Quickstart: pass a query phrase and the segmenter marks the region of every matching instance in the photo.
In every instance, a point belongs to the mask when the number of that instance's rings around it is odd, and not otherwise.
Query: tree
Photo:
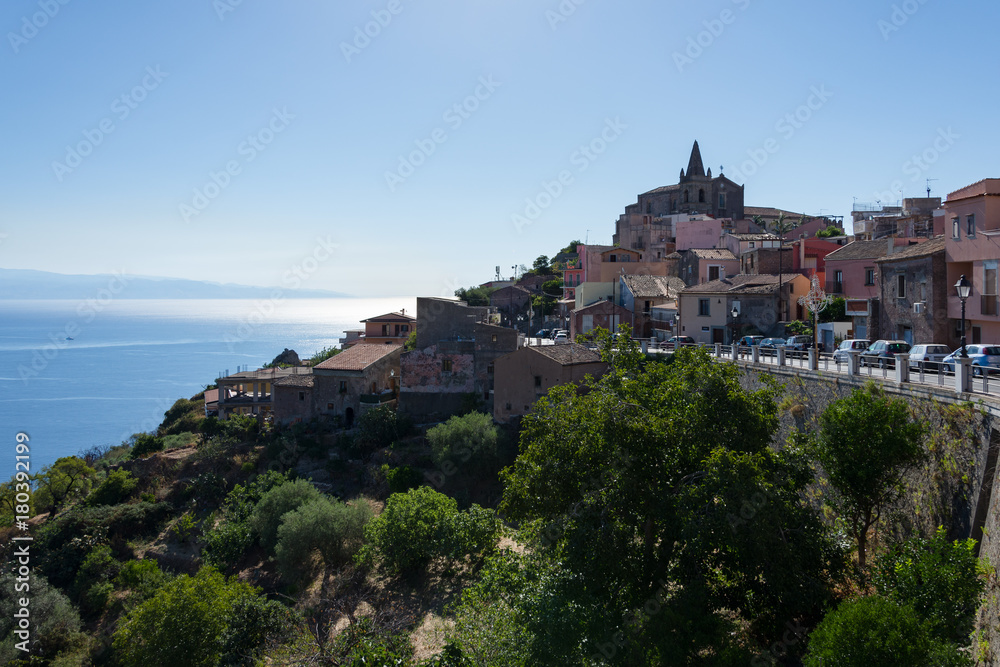
[[[104,505],[114,505],[125,502],[135,491],[139,482],[128,470],[118,469],[110,472],[100,484],[86,497],[86,504],[91,506]]]
[[[823,230],[818,230],[815,235],[818,238],[827,238],[832,237],[841,236],[845,233],[841,228],[833,224],[831,224]]]
[[[18,582],[14,574],[0,574],[0,663],[10,665],[19,659],[25,660],[25,664],[46,664],[60,652],[85,644],[87,638],[80,632],[82,624],[78,613],[66,596],[38,573],[33,573],[30,578],[30,603],[28,607],[30,618],[30,656],[15,646],[24,639],[13,634],[19,625],[15,613],[23,608],[18,599],[25,597],[26,592],[17,590]]]
[[[560,254],[568,254],[577,252],[577,246],[583,243],[577,239],[576,240],[571,241],[568,245],[560,250]]]
[[[555,559],[570,575],[571,594],[586,619],[573,632],[624,633],[636,651],[658,652],[660,664],[683,664],[704,650],[728,645],[738,627],[746,627],[755,641],[775,636],[774,622],[817,614],[827,595],[835,552],[813,510],[803,506],[798,494],[812,477],[807,465],[770,452],[770,443],[777,427],[776,390],[769,385],[751,392],[741,384],[738,368],[712,362],[704,351],[680,350],[667,362],[647,362],[624,341],[611,348],[607,339],[604,352],[612,367],[601,379],[588,381],[583,393],[572,387],[554,387],[522,421],[520,457],[502,473],[506,487],[501,509],[538,553]],[[657,614],[643,613],[650,601]]]
[[[918,536],[895,546],[878,560],[874,580],[880,593],[902,605],[910,605],[938,639],[962,645],[966,644],[973,630],[975,617],[985,586],[981,577],[975,553],[975,539],[948,541],[943,527],[939,527],[932,539],[926,539]]]
[[[455,290],[454,295],[459,299],[466,302],[470,306],[490,306],[490,295],[497,289],[493,288],[480,286],[474,286],[469,288],[460,288]]]
[[[276,486],[264,494],[254,508],[249,523],[260,537],[260,544],[268,553],[273,553],[278,539],[278,532],[283,516],[305,504],[324,498],[322,494],[308,481],[300,479]]]
[[[549,256],[541,255],[534,260],[532,267],[532,271],[539,275],[546,275],[551,272]]]
[[[362,499],[346,504],[323,497],[300,506],[282,517],[275,553],[279,569],[286,579],[294,581],[310,571],[309,562],[314,552],[318,552],[326,568],[348,563],[363,543],[365,526],[372,517],[372,511],[368,503]]]
[[[478,472],[496,471],[498,456],[497,446],[498,440],[498,429],[493,423],[493,418],[489,414],[473,412],[460,416],[453,416],[446,422],[435,426],[428,430],[426,436],[436,463],[440,466],[449,461],[458,466],[467,466]]]
[[[847,321],[851,318],[846,317],[846,299],[842,297],[833,297],[827,307],[819,313],[819,322],[834,322]]]
[[[43,469],[36,479],[37,483],[37,489],[35,493],[35,501],[40,508],[48,508],[55,515],[66,503],[85,496],[89,493],[97,474],[95,470],[89,466],[81,459],[75,456],[58,458],[53,464]]]
[[[878,665],[947,666],[972,665],[969,661],[958,653],[955,647],[933,640],[917,613],[911,607],[900,605],[879,595],[846,601],[828,614],[809,636],[809,650],[803,661],[806,667],[872,667]]]
[[[847,397],[832,402],[822,414],[815,450],[816,458],[822,465],[835,492],[831,502],[846,522],[848,533],[857,543],[859,568],[864,577],[869,531],[876,525],[884,509],[899,496],[904,473],[924,457],[921,442],[925,427],[911,418],[907,405],[903,400],[888,397],[882,388],[871,382],[861,389],[856,389]]]
[[[280,605],[261,598],[258,590],[245,583],[227,579],[210,567],[204,567],[194,576],[182,575],[163,586],[154,596],[137,607],[122,620],[114,634],[113,646],[120,662],[127,667],[173,667],[177,665],[206,666],[221,664],[255,664],[253,660],[268,637],[278,634],[288,622],[288,614]]]

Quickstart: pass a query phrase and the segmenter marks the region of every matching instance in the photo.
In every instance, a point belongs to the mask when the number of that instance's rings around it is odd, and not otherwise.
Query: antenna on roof
[[[936,178],[929,178],[927,179],[926,180],[926,186],[927,196],[929,199],[931,195],[931,191],[930,182],[933,181],[940,180]]]

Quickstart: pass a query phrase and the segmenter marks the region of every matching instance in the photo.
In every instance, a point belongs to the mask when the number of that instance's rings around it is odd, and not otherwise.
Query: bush
[[[433,427],[427,431],[427,438],[437,464],[441,465],[447,461],[459,466],[465,466],[479,473],[495,471],[498,459],[497,453],[498,431],[490,415],[474,412],[465,415],[452,417],[446,422]]]
[[[120,663],[125,666],[155,667],[229,665],[252,665],[268,637],[281,632],[288,615],[279,608],[260,597],[258,590],[242,582],[227,579],[211,568],[202,568],[195,577],[183,575],[167,583],[152,597],[134,609],[120,622],[114,635],[113,646]]]
[[[400,416],[393,407],[383,405],[366,411],[358,420],[357,446],[361,447],[366,456],[375,450],[389,446],[397,440],[408,435],[412,430],[412,426],[407,419]]]
[[[158,429],[157,434],[163,436],[179,434],[188,431],[197,431],[199,427],[198,422],[204,418],[204,400],[202,395],[202,400],[188,399],[179,399],[165,412],[163,421]]]
[[[115,588],[131,591],[130,600],[141,602],[151,597],[165,584],[169,581],[169,577],[161,570],[156,561],[149,559],[142,560],[130,560],[123,565],[113,581]]]
[[[877,562],[875,582],[879,592],[898,603],[911,606],[939,639],[964,645],[973,631],[976,612],[984,589],[984,581],[978,576],[974,539],[948,542],[944,528],[940,528],[930,540],[917,537],[894,547]]]
[[[318,551],[326,567],[348,563],[363,544],[364,529],[372,516],[371,507],[361,498],[350,504],[332,501],[324,497],[305,504],[283,516],[278,532],[276,554],[279,570],[286,579],[294,580],[309,572],[308,564],[313,553]]]
[[[101,545],[92,550],[84,559],[74,581],[73,589],[76,597],[84,611],[90,615],[96,615],[103,611],[111,592],[113,588],[110,582],[118,573],[122,564],[113,557],[109,546]]]
[[[410,466],[406,465],[395,468],[390,467],[388,464],[383,464],[381,469],[387,481],[390,493],[402,493],[420,486],[423,480],[421,473]]]
[[[932,640],[927,628],[912,607],[899,605],[881,596],[873,596],[844,602],[822,620],[809,637],[809,651],[802,661],[806,667],[816,667],[834,665],[841,667],[871,667],[875,665],[961,665],[962,660],[955,649]]]
[[[370,618],[364,617],[349,626],[338,635],[331,648],[332,655],[339,659],[335,664],[350,665],[409,665],[413,654],[413,648],[406,634],[378,628]]]
[[[296,480],[273,488],[263,495],[256,505],[250,518],[250,525],[260,537],[260,544],[269,553],[273,553],[277,542],[278,532],[283,516],[305,504],[323,497],[321,493],[309,482],[305,480]]]
[[[204,536],[206,545],[203,551],[203,556],[208,564],[223,568],[231,568],[236,566],[252,546],[257,536],[250,522],[250,518],[259,500],[270,490],[287,482],[287,476],[273,471],[269,471],[244,485],[236,485],[226,498],[224,505],[224,520],[217,526],[207,531]]]
[[[132,437],[132,447],[130,455],[131,459],[143,458],[149,455],[164,449],[164,445],[163,438],[146,433],[136,434]]]
[[[443,557],[457,559],[492,547],[499,529],[499,523],[491,511],[474,506],[467,512],[458,512],[456,500],[425,486],[390,496],[382,514],[371,521],[365,531],[365,537],[371,543],[362,550],[361,559],[370,561],[377,555],[393,570],[404,573],[411,573],[424,567],[434,558]]]
[[[62,651],[86,643],[86,638],[80,633],[81,623],[79,615],[65,595],[54,587],[41,575],[34,573],[30,582],[31,646],[33,656],[49,660]],[[13,634],[15,629],[15,612],[19,607],[16,599],[25,595],[15,590],[16,581],[13,574],[0,575],[0,664],[11,664],[27,655],[14,646],[23,640]]]
[[[134,478],[129,471],[121,469],[110,471],[105,478],[90,494],[86,499],[86,504],[91,506],[120,504],[128,500],[134,492],[138,484],[138,480]]]

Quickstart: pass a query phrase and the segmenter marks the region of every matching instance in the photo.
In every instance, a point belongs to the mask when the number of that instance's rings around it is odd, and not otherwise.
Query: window
[[[489,364],[487,368],[487,373],[489,374],[493,374],[494,372],[494,366],[493,364]]]
[[[442,372],[452,372],[452,360],[448,359],[444,359],[446,360],[442,360]]]
[[[534,376],[534,386],[539,389],[542,385],[542,377],[538,375]]]
[[[719,207],[720,209],[724,209],[726,207],[726,203],[725,194],[719,194]]]
[[[975,237],[975,215],[971,214],[967,216],[967,237]]]
[[[497,334],[492,334],[491,337],[491,341],[492,343],[496,343],[498,339],[497,336]]]
[[[756,247],[754,241],[750,241],[748,244],[748,248],[750,249],[754,249]]]
[[[651,214],[652,212],[652,208],[651,203],[648,202],[646,206],[646,212],[647,214]]]
[[[957,239],[960,238],[959,218],[957,216],[952,218],[952,222],[953,238]]]
[[[644,303],[644,311],[645,315],[650,313],[651,305],[651,301],[647,300]]]
[[[689,201],[689,193],[686,189],[683,193],[683,203],[688,203]]]
[[[839,293],[843,292],[843,270],[836,270],[834,273],[834,284],[833,289],[835,293]]]
[[[906,278],[905,274],[897,274],[897,298],[902,299],[906,297]]]
[[[699,189],[699,203],[705,203],[705,193],[704,189]]]
[[[710,299],[699,299],[699,316],[710,316]]]
[[[708,279],[711,281],[720,279],[720,266],[708,266]]]
[[[384,324],[382,326],[382,336],[388,336],[388,325]]]
[[[300,401],[304,401],[305,399],[305,393],[304,391],[300,391],[299,394],[299,399]]]
[[[617,256],[613,254],[609,256],[609,261],[612,262],[617,262]]]
[[[875,268],[865,267],[865,286],[873,286],[875,283]]]
[[[347,384],[346,380],[341,380],[339,384],[339,392],[342,393],[346,393],[347,391]]]

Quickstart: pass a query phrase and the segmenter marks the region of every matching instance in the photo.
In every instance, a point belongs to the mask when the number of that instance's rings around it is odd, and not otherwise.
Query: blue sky
[[[0,266],[72,273],[127,272],[281,287],[298,267],[301,286],[368,295],[438,295],[490,279],[494,272],[556,251],[574,238],[609,243],[616,218],[638,193],[675,182],[697,138],[706,164],[746,185],[746,204],[848,216],[853,203],[923,195],[927,178],[937,196],[996,173],[997,51],[993,32],[1000,10],[995,2],[852,0],[836,3],[717,0],[702,2],[575,0],[374,0],[359,2],[232,0],[174,0],[168,3],[65,0],[7,0],[0,9],[3,158],[0,162]]]

